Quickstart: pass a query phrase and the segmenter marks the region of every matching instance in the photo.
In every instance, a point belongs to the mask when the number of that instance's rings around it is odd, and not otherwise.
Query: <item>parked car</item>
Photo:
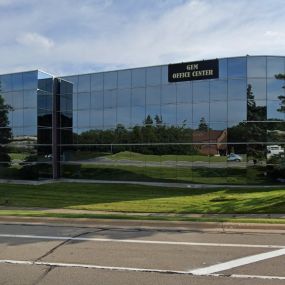
[[[284,148],[280,147],[282,146],[276,145],[268,145],[267,148],[267,159],[269,159],[275,156],[280,156],[284,155]]]
[[[234,153],[230,153],[227,157],[227,161],[231,161],[240,162],[242,161],[242,157]]]

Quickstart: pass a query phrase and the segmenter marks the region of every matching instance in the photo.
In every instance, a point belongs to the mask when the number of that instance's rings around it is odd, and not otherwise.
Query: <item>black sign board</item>
[[[218,59],[213,59],[215,60],[209,60],[193,62],[184,63],[176,64],[170,64],[168,67],[168,81],[171,82],[189,81],[196,80],[211,79],[218,78],[219,76],[219,68]]]

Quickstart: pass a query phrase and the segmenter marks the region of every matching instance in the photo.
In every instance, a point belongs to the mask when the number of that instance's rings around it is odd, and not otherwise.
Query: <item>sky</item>
[[[285,6],[284,0],[0,0],[0,74],[28,70],[40,69],[55,75],[64,75],[94,72],[144,66],[183,62],[232,56],[251,55],[285,55]]]

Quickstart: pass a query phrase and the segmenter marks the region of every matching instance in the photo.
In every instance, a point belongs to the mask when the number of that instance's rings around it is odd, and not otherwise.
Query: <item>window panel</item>
[[[146,104],[149,105],[159,105],[161,100],[161,87],[159,86],[148,86],[146,89]]]
[[[116,108],[117,104],[117,90],[105,90],[104,93],[104,109],[107,108]]]
[[[227,102],[225,101],[220,101],[222,102],[217,101],[215,102],[211,102],[210,105],[210,121],[213,122],[226,122],[227,120]]]
[[[103,124],[104,122],[104,128],[115,127],[117,123],[116,120],[116,109],[104,109],[104,119]]]
[[[194,81],[193,84],[193,103],[202,102],[209,102],[209,95],[210,91],[209,86],[209,81],[205,80],[207,81]]]
[[[118,90],[117,99],[117,106],[119,107],[123,107],[127,108],[128,107],[129,109],[131,102],[131,90],[129,89],[124,89],[122,90]]]
[[[193,98],[192,97],[192,82],[180,82],[176,84],[177,92],[177,103],[192,103]]]
[[[104,99],[103,101],[104,96],[103,95],[103,91],[92,91],[91,94],[91,109],[103,109],[103,103]]]
[[[162,105],[161,108],[161,112],[162,120],[163,124],[172,125],[176,125],[176,104],[168,104],[166,105]]]
[[[145,106],[145,88],[133,88],[132,91],[132,106]]]
[[[90,110],[90,125],[93,129],[95,127],[98,128],[102,128],[103,126],[103,109],[97,109],[95,110]]]
[[[246,58],[242,57],[238,58],[229,58],[228,61],[228,78],[237,78],[246,77]]]
[[[91,77],[91,90],[94,91],[99,91],[103,90],[104,83],[103,78],[103,73],[100,73],[96,74],[92,74]]]
[[[36,71],[31,71],[33,72],[24,72],[23,75],[23,80],[24,86],[23,86],[25,90],[32,89],[37,89],[38,85],[37,75]]]
[[[117,88],[117,72],[113,71],[112,72],[108,72],[104,73],[104,88],[105,90],[109,89],[113,89]]]
[[[247,75],[249,78],[252,77],[259,77],[266,78],[266,57],[260,57],[262,56],[257,57],[253,57],[249,56],[247,58]]]
[[[279,100],[278,96],[282,95],[284,96],[285,94],[285,92],[284,94],[285,89],[282,87],[285,86],[285,81],[283,80],[272,79],[268,79],[267,82],[267,99],[270,100]]]
[[[227,81],[225,80],[211,80],[210,83],[210,101],[226,101],[227,99]]]
[[[91,100],[90,95],[91,94],[88,92],[83,93],[78,93],[78,109],[89,109],[90,107]]]
[[[144,87],[146,83],[146,69],[144,68],[140,68],[136,69],[133,69],[132,72],[132,87]]]
[[[228,100],[246,100],[247,97],[246,92],[247,89],[246,84],[246,80],[240,80],[236,79],[238,80],[229,80],[228,83]]]
[[[121,70],[123,71],[118,71],[118,87],[119,89],[130,88],[131,86],[131,70]]]
[[[89,75],[81,75],[79,76],[78,77],[78,93],[83,92],[90,92],[90,91],[91,85],[90,87],[91,82],[90,79],[91,81],[91,76]]]
[[[27,126],[36,126],[37,124],[37,110],[35,109],[25,109],[24,112],[24,124],[22,125]]]
[[[147,77],[147,85],[160,85],[161,83],[161,67],[159,66],[157,67],[150,67],[146,69]]]
[[[203,102],[205,103],[200,102],[202,103],[193,104],[193,122],[197,123],[198,121],[199,123],[202,118],[204,118],[208,124],[209,122],[209,103]]]
[[[280,74],[284,74],[285,72],[285,65],[284,58],[282,57],[267,57],[267,77],[274,78],[275,78],[275,75]]]
[[[161,101],[162,104],[172,104],[176,103],[176,88],[175,84],[170,84],[168,85],[164,85],[162,86]]]
[[[177,107],[177,124],[180,125],[184,125],[184,124],[188,126],[192,124],[192,104],[178,104]]]
[[[231,122],[242,122],[246,120],[247,118],[247,105],[246,101],[229,101],[228,104],[228,121]]]
[[[252,97],[253,95],[254,97],[255,98],[250,98],[247,99],[261,100],[265,100],[266,98],[266,79],[249,79],[248,82],[248,88],[250,88],[251,94],[250,94],[248,94],[249,93],[249,89],[247,89],[247,96],[249,97],[249,95]]]

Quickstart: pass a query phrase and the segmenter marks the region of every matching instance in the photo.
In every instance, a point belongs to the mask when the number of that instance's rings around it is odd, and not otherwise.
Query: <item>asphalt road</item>
[[[95,284],[106,285],[114,284],[118,285],[155,284],[171,285],[192,284],[220,285],[229,284],[233,285],[242,284],[285,284],[285,235],[280,233],[224,232],[213,230],[209,231],[174,228],[169,229],[165,228],[122,226],[80,226],[49,224],[42,225],[36,224],[15,224],[1,222],[0,227],[0,284]]]

